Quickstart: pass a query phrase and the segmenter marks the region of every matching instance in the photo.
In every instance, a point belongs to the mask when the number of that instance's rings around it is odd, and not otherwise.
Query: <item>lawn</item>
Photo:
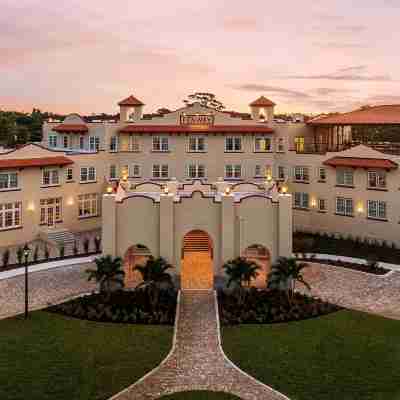
[[[29,320],[25,322],[20,316],[0,321],[0,400],[9,400],[95,400],[106,399],[133,383],[157,365],[167,355],[172,343],[173,328],[165,326],[135,325],[92,322],[69,318],[43,311],[31,313]]]
[[[400,400],[400,322],[359,312],[344,310],[332,314],[314,319],[283,324],[261,325],[244,325],[223,328],[223,346],[227,356],[244,370],[268,385],[287,395],[293,400],[308,400],[312,399],[325,400]]]
[[[240,398],[233,395],[221,392],[199,391],[190,391],[188,392],[183,392],[161,397],[160,400],[240,400]]]

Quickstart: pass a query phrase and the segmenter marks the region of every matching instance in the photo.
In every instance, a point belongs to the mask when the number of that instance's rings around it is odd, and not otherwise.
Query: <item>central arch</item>
[[[205,231],[199,230],[192,230],[184,236],[182,245],[181,266],[181,289],[212,289],[214,285],[213,256],[213,245],[211,237]]]

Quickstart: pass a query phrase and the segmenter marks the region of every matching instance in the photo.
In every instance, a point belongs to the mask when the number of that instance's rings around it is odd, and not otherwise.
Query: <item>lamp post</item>
[[[28,245],[26,243],[23,249],[24,258],[25,274],[25,311],[24,318],[27,319],[28,317],[28,262],[30,251],[30,249]]]

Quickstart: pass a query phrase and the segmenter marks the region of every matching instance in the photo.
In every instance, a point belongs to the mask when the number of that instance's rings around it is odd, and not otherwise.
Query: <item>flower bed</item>
[[[218,291],[218,303],[221,323],[224,325],[247,324],[264,324],[295,321],[312,318],[331,313],[341,309],[337,306],[296,292],[290,302],[287,297],[285,292],[277,290],[259,290],[252,288],[245,293],[241,300],[237,292],[231,291]]]
[[[91,321],[138,324],[155,324],[172,325],[174,324],[177,301],[177,294],[176,290],[170,289],[165,289],[160,291],[159,301],[157,306],[152,306],[149,300],[148,294],[145,290],[123,291],[123,290],[112,293],[109,298],[102,294],[97,293],[80,297],[48,308],[47,311],[53,312],[72,317]]]

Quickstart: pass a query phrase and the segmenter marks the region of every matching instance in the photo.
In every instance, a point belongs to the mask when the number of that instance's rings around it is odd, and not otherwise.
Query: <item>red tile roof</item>
[[[274,133],[273,129],[267,126],[261,126],[257,125],[253,126],[249,125],[210,125],[212,126],[204,125],[205,126],[200,125],[198,126],[194,125],[190,126],[172,125],[127,125],[118,132],[125,133],[175,133],[196,132],[208,134],[211,133]]]
[[[325,165],[336,167],[366,168],[394,169],[398,168],[398,164],[388,159],[363,158],[349,157],[334,157],[323,162],[324,166]]]
[[[61,124],[51,129],[53,130],[53,131],[65,133],[83,133],[88,132],[88,128],[86,125],[82,124]]]
[[[132,95],[131,95],[118,103],[119,106],[140,106],[145,104],[142,102]]]
[[[24,168],[31,167],[36,167],[57,166],[61,166],[73,164],[72,160],[66,157],[62,156],[56,156],[52,157],[33,158],[25,159],[0,159],[0,169]]]
[[[251,103],[250,104],[251,107],[268,107],[275,106],[276,104],[264,96],[262,96],[260,97]]]
[[[378,125],[387,124],[400,124],[400,105],[383,105],[381,106],[375,106],[367,107],[347,113],[331,115],[324,117],[320,117],[307,121],[311,125],[348,125],[365,124],[363,125],[374,124]]]

